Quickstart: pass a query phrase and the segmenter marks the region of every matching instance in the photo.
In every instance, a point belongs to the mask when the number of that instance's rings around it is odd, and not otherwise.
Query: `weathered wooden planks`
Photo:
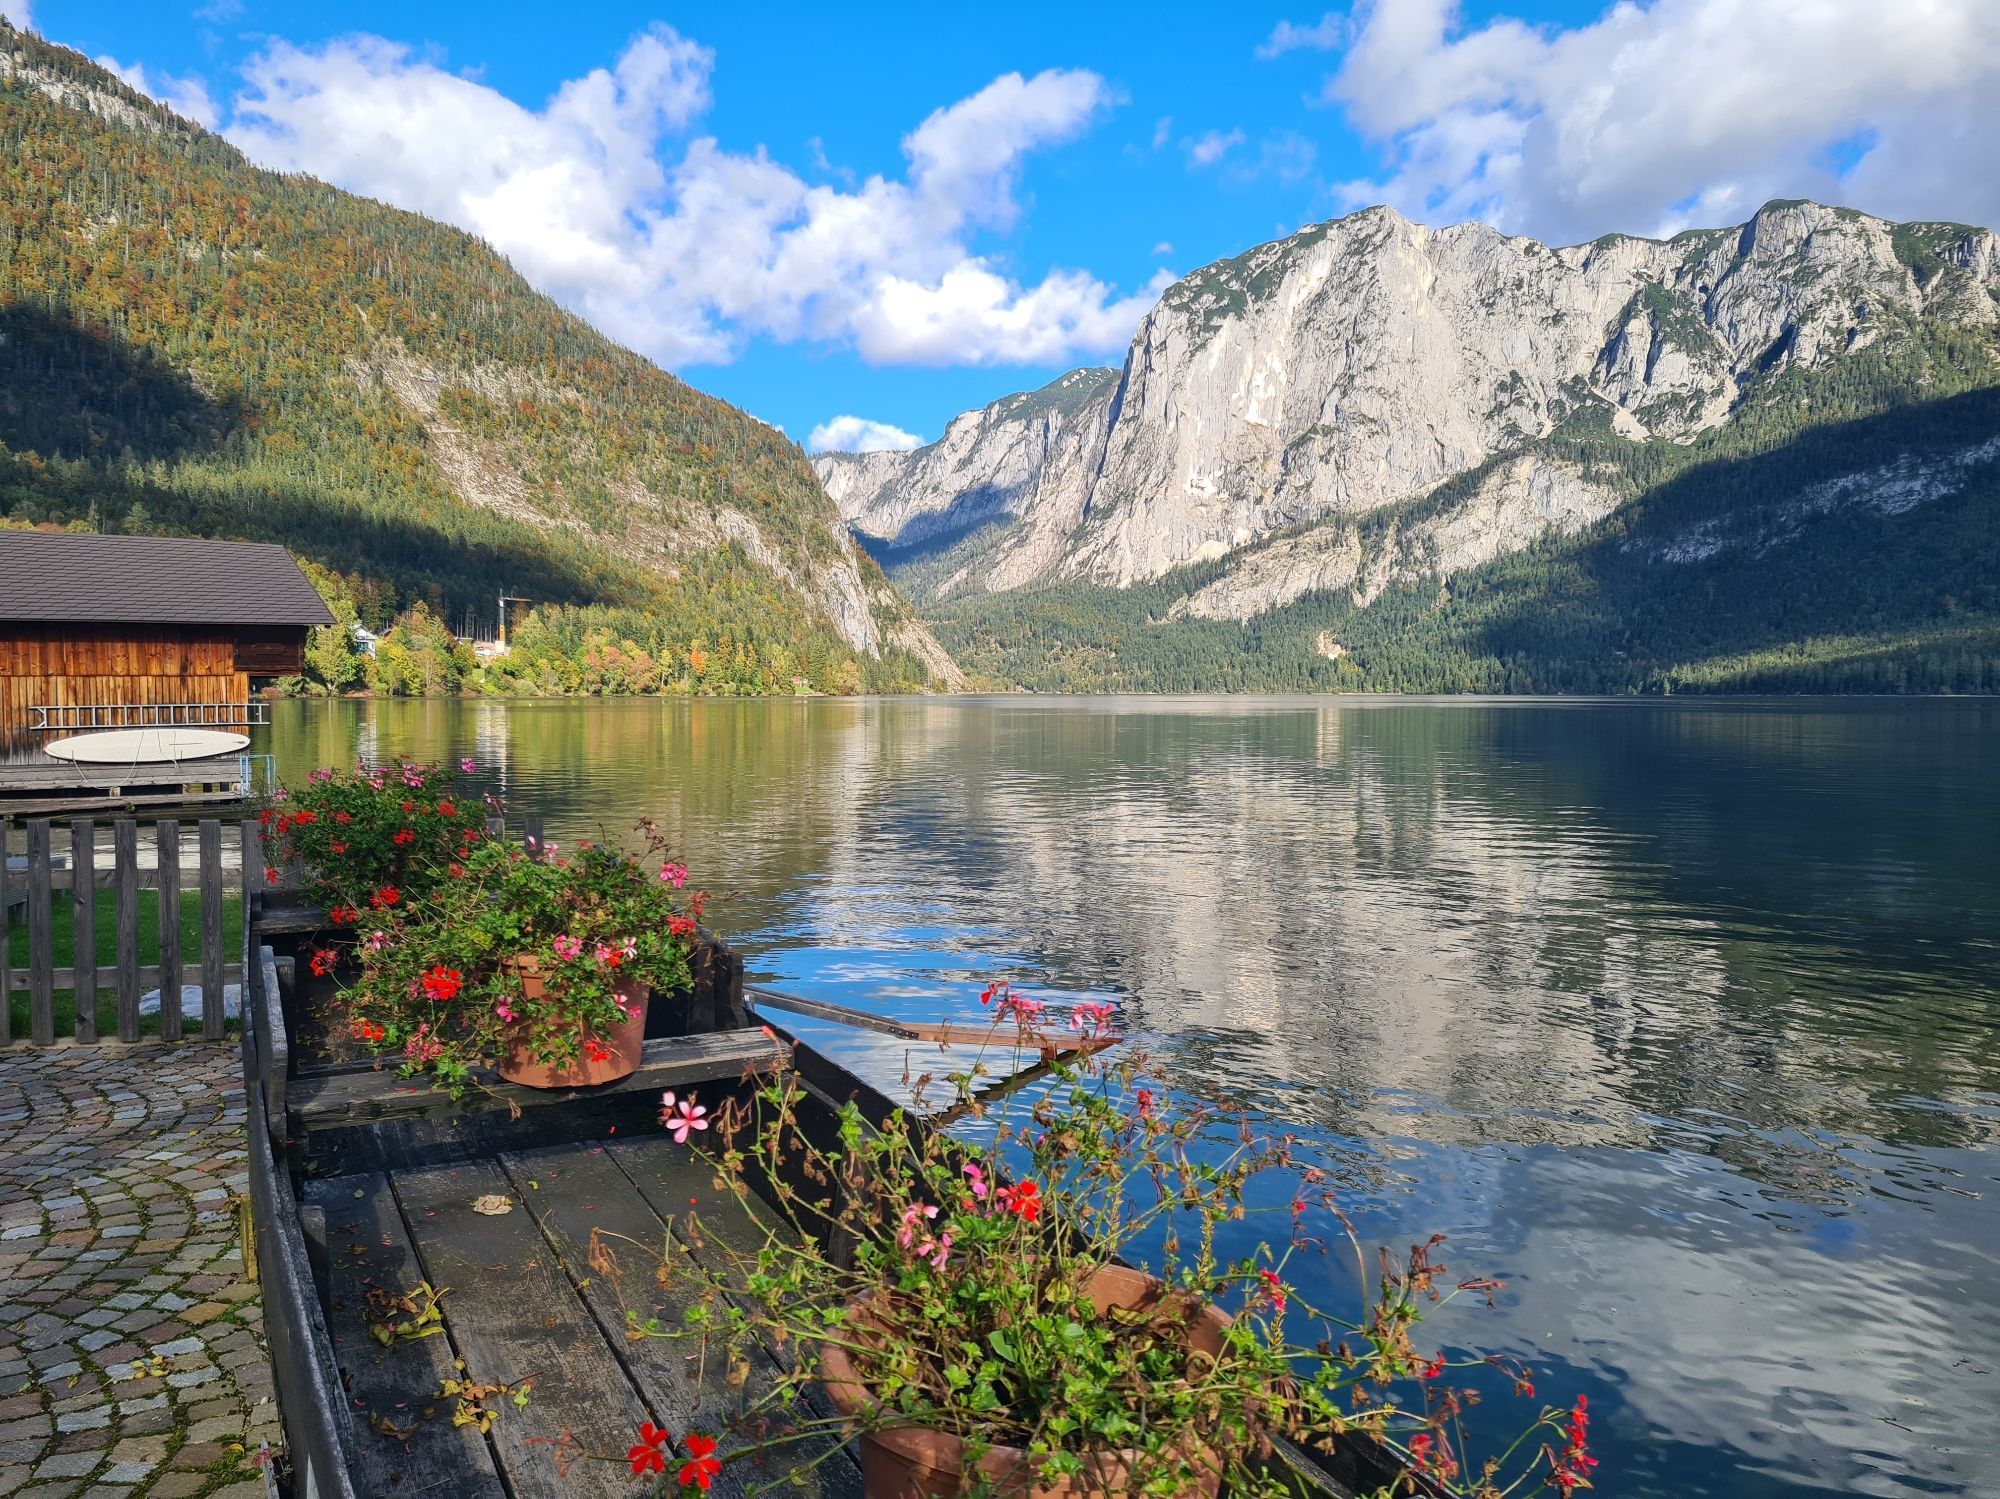
[[[204,819],[199,823],[198,842],[200,905],[200,944],[203,1003],[202,1038],[212,1040],[223,1039],[226,1029],[224,1007],[227,963],[224,951],[224,914],[220,820]]]
[[[114,823],[115,913],[116,935],[115,959],[119,1039],[126,1042],[136,1042],[140,1035],[139,1001],[140,997],[137,931],[139,904],[137,880],[137,824],[128,819]]]
[[[37,1046],[53,1045],[53,945],[50,878],[51,861],[50,826],[46,819],[35,819],[28,823],[27,871],[28,901],[27,916],[28,938],[30,1037]]]
[[[704,1277],[716,1269],[699,1248],[676,1238],[612,1156],[602,1148],[587,1143],[500,1156],[520,1198],[579,1285],[579,1290],[649,1406],[662,1413],[677,1440],[692,1431],[722,1438],[729,1413],[767,1392],[779,1369],[766,1349],[757,1349],[740,1395],[729,1388],[726,1351],[687,1340],[627,1336],[628,1314],[678,1328],[688,1308],[700,1304]],[[771,1466],[798,1474],[788,1490],[802,1495],[859,1496],[859,1471],[831,1435],[774,1456]],[[699,1170],[702,1226],[740,1220],[745,1238],[755,1234],[742,1203],[712,1187],[713,1171]],[[775,1476],[740,1462],[726,1468],[713,1491],[719,1495],[748,1494]],[[655,1275],[663,1253],[697,1262],[662,1286]],[[608,1257],[593,1265],[589,1258],[593,1229]]]
[[[485,1093],[478,1106],[485,1109],[512,1104],[524,1111],[547,1109],[580,1099],[592,1099],[720,1081],[737,1082],[748,1069],[777,1066],[782,1054],[760,1031],[731,1031],[647,1041],[641,1067],[628,1078],[589,1089],[549,1090],[522,1087],[493,1078],[481,1080]],[[289,1103],[296,1128],[323,1128],[349,1123],[402,1119],[447,1118],[467,1112],[471,1105],[456,1103],[437,1088],[397,1077],[394,1073],[369,1071],[304,1077],[295,1080]]]
[[[305,1182],[303,1202],[323,1214],[325,1241],[322,1299],[335,1355],[346,1391],[356,1457],[355,1488],[372,1496],[446,1492],[472,1499],[498,1499],[504,1492],[486,1442],[474,1427],[452,1425],[453,1401],[439,1398],[440,1383],[453,1373],[454,1347],[444,1335],[396,1339],[386,1347],[370,1333],[370,1323],[391,1320],[380,1295],[411,1295],[425,1279],[386,1177],[373,1174]],[[440,1309],[449,1312],[454,1292],[446,1291]],[[378,1292],[378,1305],[370,1306],[370,1291]]]
[[[222,822],[202,822],[195,869],[187,869],[181,824],[170,816],[153,829],[157,856],[152,869],[139,868],[140,830],[131,817],[112,822],[112,860],[107,868],[98,858],[98,824],[88,817],[69,819],[67,868],[60,867],[49,817],[29,817],[27,856],[10,869],[0,862],[0,938],[10,924],[28,926],[28,968],[16,970],[0,940],[0,1041],[16,1040],[6,1002],[15,993],[28,990],[28,1038],[38,1045],[54,1044],[54,992],[69,988],[76,1001],[76,1040],[98,1041],[98,997],[106,976],[115,984],[119,1041],[140,1040],[140,992],[159,986],[163,1039],[181,1039],[180,993],[191,961],[201,963],[204,1035],[218,1040],[225,1032],[221,990],[243,973],[221,948],[225,913],[222,889]],[[182,934],[182,888],[191,874],[202,890],[199,951],[189,952]],[[107,976],[98,963],[98,927],[104,905],[99,891],[109,892],[114,930],[114,966]],[[71,934],[68,966],[56,963],[54,924],[57,891],[67,891]],[[141,892],[158,891],[158,937],[150,954],[140,948],[140,912],[153,908]]]
[[[11,942],[12,883],[9,866],[10,836],[10,819],[0,815],[0,1045],[12,1041],[12,999]]]
[[[94,1042],[97,1038],[98,971],[95,932],[95,827],[89,819],[74,819],[70,826],[71,838],[72,902],[74,945],[71,986],[74,994],[75,1032],[79,1042]]]
[[[173,819],[161,819],[155,827],[159,933],[160,1001],[159,1015],[161,1040],[177,1044],[182,1040],[182,990],[180,864],[180,823]]]
[[[489,1194],[512,1199],[512,1185],[497,1163],[491,1160],[396,1174],[391,1179],[425,1274],[432,1285],[450,1287],[445,1310],[454,1343],[471,1379],[513,1387],[532,1379],[529,1404],[519,1411],[501,1397],[490,1439],[511,1493],[519,1499],[599,1495],[624,1499],[632,1492],[631,1476],[623,1464],[581,1461],[560,1477],[550,1439],[569,1432],[591,1453],[622,1454],[642,1421],[654,1419],[626,1379],[622,1365],[528,1213],[520,1209],[492,1217],[473,1212],[472,1202]]]

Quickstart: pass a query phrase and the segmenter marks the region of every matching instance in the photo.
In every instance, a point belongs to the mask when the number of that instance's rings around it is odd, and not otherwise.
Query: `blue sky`
[[[933,439],[955,413],[1086,363],[1114,363],[1164,280],[1314,221],[1384,200],[1423,222],[1478,218],[1556,242],[1740,220],[1770,196],[1816,196],[1899,217],[2000,219],[2000,2],[1983,0],[1663,0],[1610,7],[1581,0],[1368,0],[1350,7],[1022,4],[999,7],[642,4],[264,3],[260,0],[0,0],[0,12],[120,69],[129,80],[228,134],[260,162],[316,175],[484,233],[533,281],[621,340],[804,441],[818,428],[848,444]]]

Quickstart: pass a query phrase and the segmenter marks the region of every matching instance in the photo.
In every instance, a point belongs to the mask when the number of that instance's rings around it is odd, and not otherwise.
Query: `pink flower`
[[[1002,1014],[1011,1014],[1020,1026],[1027,1027],[1039,1021],[1045,1014],[1047,1007],[1042,1001],[1017,997],[1009,994],[1001,1000],[1000,1010]]]
[[[474,760],[470,758],[461,758],[459,765],[461,772],[468,774],[476,772],[476,765]]]
[[[443,1054],[444,1046],[433,1038],[427,1025],[420,1025],[406,1043],[404,1050],[409,1061],[419,1067],[429,1065]]]
[[[706,1108],[690,1099],[677,1100],[674,1091],[663,1092],[660,1121],[665,1128],[672,1133],[677,1143],[686,1144],[690,1131],[706,1131],[709,1127]]]
[[[511,1023],[517,1018],[515,1013],[511,1008],[508,1000],[503,998],[494,1004],[494,1015],[504,1023]]]
[[[688,877],[689,872],[686,867],[676,862],[670,861],[662,866],[659,873],[661,881],[677,889],[681,888]]]
[[[566,961],[573,961],[580,956],[583,946],[581,940],[571,935],[566,934],[553,938],[552,947],[557,958]]]
[[[908,1250],[915,1246],[920,1234],[928,1241],[928,1235],[924,1228],[925,1222],[936,1218],[939,1209],[932,1205],[913,1205],[904,1210],[902,1217],[902,1226],[897,1235],[897,1242],[901,1248]],[[919,1250],[919,1254],[928,1252]]]
[[[1109,1034],[1114,1013],[1113,1007],[1109,1003],[1086,1001],[1073,1006],[1070,1019],[1070,1028],[1090,1038]]]
[[[1282,1313],[1286,1305],[1286,1297],[1280,1277],[1272,1269],[1261,1269],[1257,1272],[1264,1284],[1265,1292],[1272,1303],[1275,1310]]]
[[[381,951],[391,946],[391,940],[387,932],[380,930],[375,930],[370,933],[367,940],[371,950]]]
[[[942,1270],[948,1261],[953,1239],[948,1231],[934,1241],[928,1240],[918,1246],[917,1252],[920,1258],[927,1258],[934,1269]]]
[[[971,1190],[975,1198],[984,1200],[988,1195],[988,1187],[983,1169],[976,1163],[968,1163],[963,1168],[964,1174],[969,1178]]]

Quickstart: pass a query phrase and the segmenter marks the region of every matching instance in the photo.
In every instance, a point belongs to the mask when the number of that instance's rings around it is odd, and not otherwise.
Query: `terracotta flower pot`
[[[1083,1474],[1048,1484],[1041,1482],[1036,1465],[1021,1448],[993,1447],[976,1464],[968,1464],[959,1436],[913,1424],[866,1432],[860,1438],[864,1490],[869,1499],[948,1499],[962,1493],[975,1478],[991,1484],[995,1492],[1017,1499],[1079,1499],[1083,1496],[1120,1496],[1128,1493],[1137,1452],[1125,1449],[1106,1449],[1085,1455]],[[1105,1266],[1094,1275],[1089,1290],[1099,1313],[1145,1307],[1164,1289],[1158,1279],[1125,1267]],[[875,1404],[846,1350],[828,1344],[822,1352],[822,1376],[830,1401],[841,1414],[853,1416]],[[1216,1307],[1204,1307],[1187,1334],[1190,1348],[1212,1356],[1220,1350],[1229,1318]],[[1190,1464],[1201,1473],[1180,1491],[1188,1499],[1209,1499],[1218,1492],[1222,1475],[1214,1454],[1203,1448],[1189,1452]]]
[[[594,1086],[622,1079],[635,1071],[642,1059],[649,987],[635,978],[616,985],[615,992],[626,1004],[628,1019],[602,1032],[578,1023],[580,1049],[574,1061],[556,1067],[535,1061],[529,1048],[529,1028],[523,1022],[508,1026],[503,1034],[506,1050],[497,1067],[502,1078],[530,1087],[556,1089]],[[534,957],[521,957],[513,965],[525,997],[535,1001],[546,992],[539,965]],[[610,1053],[604,1061],[592,1061],[585,1047],[594,1038]]]

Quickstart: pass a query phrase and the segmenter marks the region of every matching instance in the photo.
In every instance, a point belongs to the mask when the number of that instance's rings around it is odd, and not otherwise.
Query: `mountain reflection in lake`
[[[2000,1493],[2000,713],[1994,704],[1212,699],[286,704],[272,732],[286,777],[360,754],[479,760],[478,781],[547,818],[551,837],[627,836],[637,816],[655,816],[709,886],[738,892],[716,915],[765,982],[914,1019],[978,1015],[977,985],[1004,974],[1047,996],[1113,998],[1178,1088],[1245,1098],[1337,1161],[1362,1233],[1396,1245],[1444,1230],[1453,1268],[1505,1276],[1499,1310],[1453,1312],[1437,1334],[1533,1359],[1544,1398],[1590,1392],[1607,1494]],[[903,1053],[813,1028],[892,1083]]]

